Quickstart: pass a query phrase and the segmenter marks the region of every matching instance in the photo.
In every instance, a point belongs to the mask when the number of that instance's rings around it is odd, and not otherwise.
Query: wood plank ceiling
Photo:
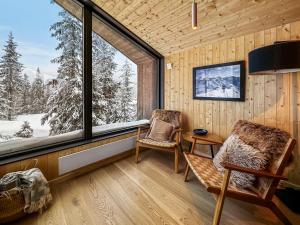
[[[198,24],[201,26],[196,30],[192,30],[191,25],[191,0],[95,0],[91,0],[158,51],[164,55],[190,48],[205,43],[246,34],[295,21],[300,19],[300,0],[195,0],[198,4]]]

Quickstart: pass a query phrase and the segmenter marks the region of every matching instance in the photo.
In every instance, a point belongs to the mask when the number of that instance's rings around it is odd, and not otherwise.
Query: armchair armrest
[[[174,130],[176,134],[176,143],[178,146],[181,142],[181,132],[184,130],[182,128],[178,128]]]
[[[180,132],[185,131],[181,128],[177,128],[176,130],[175,128],[175,132]]]
[[[274,178],[272,179],[283,180],[287,180],[287,178],[282,176],[273,174],[267,171],[259,171],[254,169],[243,167],[229,163],[223,163],[225,162],[221,163],[225,169],[237,171],[252,174],[261,177]]]
[[[137,136],[137,140],[141,139],[140,138],[140,135],[142,130],[146,130],[150,128],[150,124],[143,124],[138,126]]]

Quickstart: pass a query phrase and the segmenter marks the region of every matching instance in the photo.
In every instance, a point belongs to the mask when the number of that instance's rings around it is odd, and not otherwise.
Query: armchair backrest
[[[182,113],[178,111],[172,110],[157,109],[153,111],[152,114],[150,121],[150,128],[146,135],[147,138],[151,130],[153,120],[156,119],[158,119],[168,123],[171,123],[174,127],[175,129],[183,127],[182,126]],[[170,140],[175,140],[175,131],[173,131],[173,132],[171,135]]]
[[[270,127],[258,124],[243,120],[239,120],[235,125],[232,133],[238,135],[240,139],[249,145],[257,149],[262,153],[269,159],[269,163],[267,169],[270,172],[276,175],[282,175],[290,157],[291,157],[292,151],[295,144],[295,140],[291,138],[290,134],[284,131],[277,128]],[[258,177],[255,186],[259,195],[264,199],[272,197],[276,190],[279,181],[270,178]]]
[[[182,116],[181,112],[173,110],[172,110],[157,109],[152,112],[152,116],[150,120],[150,125],[155,118],[163,121],[169,123],[174,124],[172,125],[176,128],[181,128],[182,124]]]

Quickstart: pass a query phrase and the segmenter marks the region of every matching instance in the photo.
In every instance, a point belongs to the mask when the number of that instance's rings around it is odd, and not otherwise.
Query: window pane
[[[112,28],[107,25],[97,17],[93,15],[93,60],[93,118],[93,133],[99,134],[105,132],[134,126],[141,123],[145,123],[145,119],[149,119],[152,111],[156,106],[156,84],[157,68],[156,61],[145,52]]]
[[[70,0],[64,0],[62,6],[71,8],[70,13],[58,4],[48,0],[27,0],[16,3],[8,0],[0,2],[0,77],[0,153],[36,147],[65,141],[82,137],[83,118],[82,93],[82,38],[81,7]],[[15,9],[13,14],[8,9]]]

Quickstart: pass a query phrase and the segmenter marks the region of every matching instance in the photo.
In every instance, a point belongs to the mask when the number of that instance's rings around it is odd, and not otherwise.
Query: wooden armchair
[[[216,206],[213,221],[213,225],[218,225],[220,222],[221,215],[225,197],[229,197],[266,207],[273,211],[274,214],[285,224],[291,224],[288,219],[273,202],[272,199],[275,193],[279,181],[285,179],[282,175],[285,168],[291,155],[296,142],[294,139],[290,138],[287,142],[279,158],[275,161],[270,166],[268,171],[259,171],[227,163],[222,164],[225,169],[224,175],[215,168],[212,159],[201,156],[195,154],[193,150],[189,153],[183,153],[187,162],[187,165],[185,173],[185,181],[187,181],[190,168],[202,184],[206,187],[207,191],[212,193],[216,200]],[[258,180],[263,179],[267,179],[267,184],[259,193],[246,189],[239,189],[230,183],[230,176],[232,171],[237,171],[256,175]]]
[[[136,145],[136,163],[140,162],[139,161],[140,147],[155,149],[169,152],[174,153],[174,162],[174,169],[177,174],[178,172],[179,159],[180,155],[179,152],[179,148],[181,140],[181,136],[182,128],[181,130],[182,120],[182,116],[180,112],[171,110],[164,110],[158,109],[153,111],[150,123],[152,122],[154,118],[157,118],[163,121],[173,124],[175,128],[174,133],[175,131],[174,139],[170,142],[161,142],[153,140],[148,138],[149,130],[150,126],[140,126],[138,129]],[[148,130],[145,137],[141,139],[141,131],[144,130]]]

